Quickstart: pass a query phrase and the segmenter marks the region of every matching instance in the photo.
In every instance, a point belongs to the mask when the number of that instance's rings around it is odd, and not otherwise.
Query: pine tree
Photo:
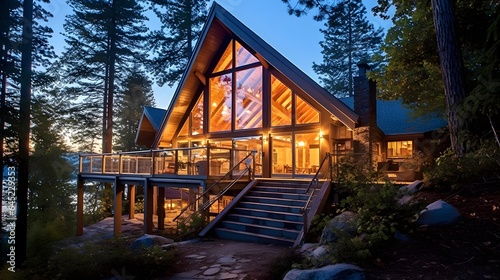
[[[66,18],[65,27],[65,35],[68,46],[63,54],[60,64],[65,70],[65,83],[73,86],[66,88],[67,93],[72,95],[73,103],[72,116],[75,120],[76,129],[75,142],[86,143],[85,147],[91,147],[96,144],[96,134],[101,128],[102,136],[102,152],[111,152],[113,128],[114,92],[118,89],[133,66],[145,60],[145,34],[147,30],[144,24],[146,19],[144,15],[145,9],[136,0],[73,0],[68,2],[75,12]]]
[[[322,86],[334,95],[338,97],[352,96],[353,92],[353,74],[357,68],[356,66],[360,61],[371,62],[371,57],[379,52],[379,48],[382,41],[383,32],[382,28],[375,30],[373,24],[369,23],[366,17],[366,9],[360,0],[346,0],[340,2],[329,8],[327,19],[325,25],[325,29],[320,30],[326,39],[319,43],[323,49],[323,62],[319,64],[313,63],[313,69],[319,76]]]
[[[154,106],[154,99],[151,82],[144,73],[134,72],[129,75],[125,82],[123,91],[120,91],[117,96],[117,103],[116,142],[115,149],[122,151],[131,151],[141,149],[135,145],[135,138],[137,133],[138,123],[143,112],[144,106]]]
[[[206,19],[208,0],[153,0],[153,9],[162,24],[161,29],[150,33],[150,50],[156,55],[149,61],[149,68],[155,76],[158,84],[161,86],[165,84],[171,86],[178,82],[186,67],[189,59],[192,53],[194,44],[200,35],[202,27]]]

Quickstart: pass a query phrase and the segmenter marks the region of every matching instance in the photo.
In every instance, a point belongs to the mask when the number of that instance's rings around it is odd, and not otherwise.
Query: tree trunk
[[[448,125],[450,133],[451,146],[456,155],[460,157],[465,153],[463,134],[467,128],[465,120],[461,120],[457,114],[458,106],[465,98],[465,78],[460,46],[458,41],[454,7],[454,0],[432,0],[433,16],[441,67],[447,106],[447,111]]]
[[[27,221],[29,170],[29,147],[30,125],[30,112],[31,94],[32,62],[33,22],[33,0],[25,0],[23,3],[23,21],[24,23],[22,35],[23,39],[22,46],[21,75],[20,119],[19,124],[19,170],[18,175],[17,204],[16,237],[15,243],[16,249],[16,264],[22,265],[26,259],[27,241]]]

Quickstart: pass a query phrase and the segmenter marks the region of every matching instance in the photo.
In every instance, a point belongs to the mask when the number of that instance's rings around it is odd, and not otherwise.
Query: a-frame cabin
[[[84,182],[93,180],[115,183],[115,234],[120,234],[122,195],[126,185],[133,206],[135,186],[143,186],[145,199],[144,216],[144,232],[153,232],[153,216],[158,215],[158,229],[163,229],[167,210],[200,215],[211,224],[202,231],[202,235],[214,233],[224,238],[291,245],[300,241],[311,217],[321,209],[328,197],[334,162],[341,156],[351,152],[367,155],[373,165],[389,160],[387,136],[377,124],[377,102],[374,84],[364,75],[369,65],[360,65],[359,77],[355,78],[355,98],[345,103],[329,93],[218,4],[214,2],[203,30],[168,109],[164,111],[147,107],[140,122],[137,143],[150,147],[148,151],[99,155],[82,155],[80,161],[78,219],[78,234],[82,234],[83,196]],[[418,142],[426,138],[425,133],[444,125],[438,122],[416,131],[409,131],[394,138],[399,145],[396,159],[413,153]],[[174,205],[173,200],[168,198],[165,189],[178,189],[190,193]],[[134,209],[131,205],[130,212],[133,218]]]

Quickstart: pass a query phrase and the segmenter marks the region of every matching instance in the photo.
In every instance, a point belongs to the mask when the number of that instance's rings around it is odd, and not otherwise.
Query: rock
[[[400,192],[404,194],[415,194],[420,188],[423,183],[421,180],[416,180],[411,184],[404,186],[399,189]]]
[[[282,280],[313,280],[332,279],[355,280],[361,280],[366,279],[362,269],[354,265],[350,264],[335,264],[322,267],[317,269],[303,270],[294,269],[289,271]]]
[[[356,234],[356,226],[358,215],[354,213],[349,211],[345,211],[333,218],[324,229],[320,240],[320,244],[326,244],[335,242],[338,238],[336,231],[341,231],[345,232],[349,234]]]
[[[171,239],[166,238],[161,236],[146,234],[138,238],[130,245],[130,249],[134,250],[140,248],[146,248],[154,246],[163,246],[165,245],[174,243],[175,242]]]
[[[461,216],[457,209],[443,200],[439,200],[430,204],[423,210],[422,210],[418,219],[416,222],[417,225],[433,226],[437,226],[450,225],[456,223]]]
[[[311,257],[315,259],[318,259],[323,257],[327,255],[327,250],[325,246],[319,246],[319,247],[312,251],[311,253]]]
[[[219,267],[212,267],[214,268],[210,268],[203,272],[203,275],[206,276],[212,276],[220,272],[221,268]]]

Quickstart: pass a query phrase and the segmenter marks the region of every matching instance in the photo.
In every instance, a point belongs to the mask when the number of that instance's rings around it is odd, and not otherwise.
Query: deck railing
[[[138,151],[98,154],[81,154],[79,160],[79,172],[83,174],[126,174],[149,175],[185,175],[220,176],[226,174],[236,163],[247,156],[250,151],[227,148],[215,147],[195,147],[193,148],[177,148],[157,150]],[[242,170],[234,170],[236,175]]]

